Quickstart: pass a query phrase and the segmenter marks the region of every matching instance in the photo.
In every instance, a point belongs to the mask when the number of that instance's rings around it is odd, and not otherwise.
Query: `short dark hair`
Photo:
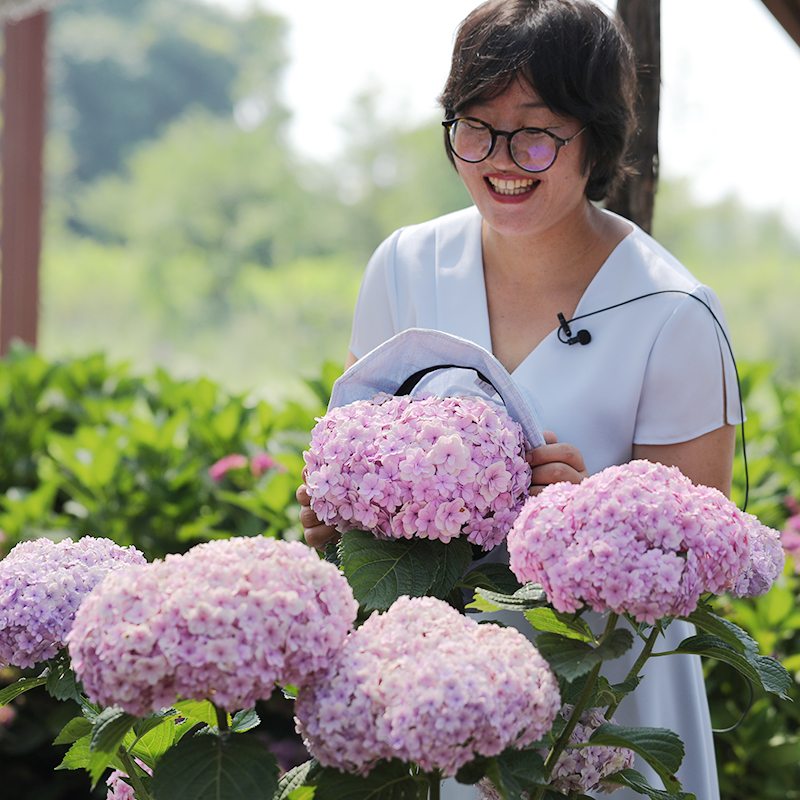
[[[634,53],[624,28],[590,0],[489,0],[474,10],[460,25],[455,42],[450,74],[439,100],[447,118],[455,117],[471,103],[488,100],[501,94],[514,79],[520,79],[538,93],[551,110],[561,115],[575,118],[587,126],[587,146],[583,169],[589,176],[585,193],[590,200],[603,200],[630,170],[627,160],[628,147],[635,129],[636,65]],[[448,157],[455,164],[448,140],[445,136]]]

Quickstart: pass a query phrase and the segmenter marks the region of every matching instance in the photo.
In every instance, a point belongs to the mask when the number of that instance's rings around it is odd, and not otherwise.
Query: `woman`
[[[625,155],[634,125],[635,69],[631,47],[617,25],[589,0],[490,0],[467,17],[458,31],[450,74],[442,96],[447,153],[472,197],[474,207],[396,232],[379,247],[367,268],[356,308],[348,366],[396,333],[409,327],[432,328],[467,338],[488,349],[537,400],[548,432],[545,445],[531,451],[532,493],[555,481],[577,481],[610,465],[641,458],[678,466],[691,480],[729,492],[739,403],[732,360],[725,344],[724,318],[714,295],[651,238],[626,220],[596,207],[626,174]],[[685,789],[707,800],[718,799],[712,740],[699,658],[675,657],[650,661],[645,681],[651,691],[637,690],[616,713],[621,724],[663,726],[678,731],[686,744],[687,756],[679,774]],[[321,547],[334,533],[315,519],[302,486],[298,493],[308,543]],[[671,625],[665,650],[691,632],[684,623]],[[572,331],[568,322],[585,315],[589,334]],[[621,679],[633,658],[611,663]],[[622,789],[617,798],[639,796]]]

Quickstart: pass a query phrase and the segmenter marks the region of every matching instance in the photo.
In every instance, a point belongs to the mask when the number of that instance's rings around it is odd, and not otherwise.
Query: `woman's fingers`
[[[526,455],[526,459],[531,466],[532,476],[530,494],[538,494],[545,486],[555,483],[565,481],[573,483],[578,483],[588,475],[582,453],[573,445],[558,441],[554,433],[550,431],[544,431],[545,444],[530,451]]]
[[[301,507],[299,516],[303,529],[304,537],[308,545],[323,551],[328,543],[338,538],[338,533],[334,527],[323,524],[316,515],[310,505],[311,499],[306,487],[303,483],[296,491],[296,498]]]

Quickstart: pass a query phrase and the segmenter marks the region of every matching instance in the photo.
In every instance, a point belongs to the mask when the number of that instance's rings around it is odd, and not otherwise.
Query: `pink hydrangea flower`
[[[200,544],[183,555],[168,555],[165,560],[112,576],[80,609],[68,641],[73,667],[91,700],[106,705],[116,704],[139,717],[183,699],[208,700],[229,711],[252,706],[258,698],[269,698],[276,683],[300,685],[314,678],[337,652],[356,617],[357,606],[348,582],[334,566],[321,560],[314,551],[297,542],[285,542],[265,537],[243,537]]]
[[[748,597],[759,596],[768,592],[779,575],[783,572],[786,556],[779,532],[761,524],[757,518],[749,514],[744,514],[748,527],[749,562],[739,575],[730,591],[736,597]]]
[[[285,471],[285,467],[276,461],[274,457],[265,452],[259,452],[252,456],[250,460],[250,468],[252,473],[255,477],[259,477],[265,472],[271,469],[276,469],[281,472]]]
[[[220,459],[211,466],[208,470],[209,476],[216,482],[221,482],[225,475],[231,470],[245,468],[248,464],[248,460],[246,456],[241,454],[230,454]]]
[[[64,645],[78,608],[91,591],[111,572],[146,563],[145,556],[133,547],[122,547],[107,539],[84,537],[74,542],[70,538],[57,542],[44,538],[18,543],[0,563],[0,667],[11,665],[26,668],[53,657]]]
[[[359,527],[386,538],[428,538],[446,541],[462,535],[487,551],[502,541],[526,497],[530,482],[530,468],[524,458],[524,437],[521,429],[503,408],[481,398],[467,396],[442,398],[424,394],[415,398],[380,395],[370,400],[358,401],[330,411],[315,425],[309,450],[305,454],[305,479],[313,509],[320,519],[342,531]]]
[[[120,770],[113,770],[106,781],[106,784],[109,788],[106,796],[106,800],[135,800],[134,789],[123,779],[128,776]],[[136,763],[145,770],[149,775],[153,772],[142,762],[136,759]]]
[[[381,760],[397,759],[418,765],[425,771],[440,769],[449,777],[477,755],[494,756],[510,746],[521,748],[540,739],[550,729],[561,705],[556,678],[534,646],[518,630],[477,622],[462,615],[442,601],[430,597],[410,599],[402,596],[384,615],[375,613],[350,636],[324,676],[316,683],[300,691],[295,710],[298,729],[311,753],[324,765],[365,775]]]
[[[634,763],[634,752],[625,748],[605,746],[594,746],[572,749],[568,747],[561,754],[554,767],[551,777],[552,786],[564,793],[577,792],[584,794],[591,791],[599,791],[608,795],[620,788],[619,784],[609,783],[603,779],[621,770],[632,768]],[[614,719],[606,720],[601,708],[592,708],[585,711],[580,717],[570,738],[570,745],[579,745],[587,743],[595,730],[605,723],[617,724]],[[572,706],[564,706],[561,712],[563,718],[568,720],[572,712]],[[546,751],[539,751],[546,758]]]
[[[636,620],[651,623],[662,617],[690,615],[703,593],[722,593],[733,588],[751,564],[749,544],[753,528],[752,519],[715,489],[692,484],[678,469],[640,460],[607,468],[577,484],[555,483],[527,502],[508,536],[511,569],[520,581],[540,583],[556,610],[573,613],[586,603],[595,610],[632,614]]]

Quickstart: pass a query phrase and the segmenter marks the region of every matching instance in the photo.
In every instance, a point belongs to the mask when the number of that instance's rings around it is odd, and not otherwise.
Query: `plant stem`
[[[118,756],[125,768],[125,771],[131,782],[134,792],[134,796],[136,800],[150,800],[151,796],[144,786],[139,775],[134,759],[130,755],[124,747],[120,746],[118,750]]]
[[[226,711],[214,705],[218,724],[218,728],[221,735],[229,732],[229,726]]]
[[[545,780],[548,780],[561,754],[566,748],[569,743],[571,735],[581,715],[585,709],[594,690],[602,664],[601,660],[590,671],[583,689],[574,707],[565,727],[545,760],[544,771]],[[603,643],[615,628],[619,617],[611,612],[599,644]],[[541,800],[544,794],[545,787],[540,787],[531,800]]]
[[[624,683],[636,677],[645,663],[651,655],[658,635],[661,631],[660,624],[656,624],[647,639],[641,653],[626,676]],[[609,706],[605,714],[605,719],[611,719],[623,698],[621,698]]]
[[[429,774],[430,779],[429,800],[440,800],[441,788],[441,773],[437,770]]]

